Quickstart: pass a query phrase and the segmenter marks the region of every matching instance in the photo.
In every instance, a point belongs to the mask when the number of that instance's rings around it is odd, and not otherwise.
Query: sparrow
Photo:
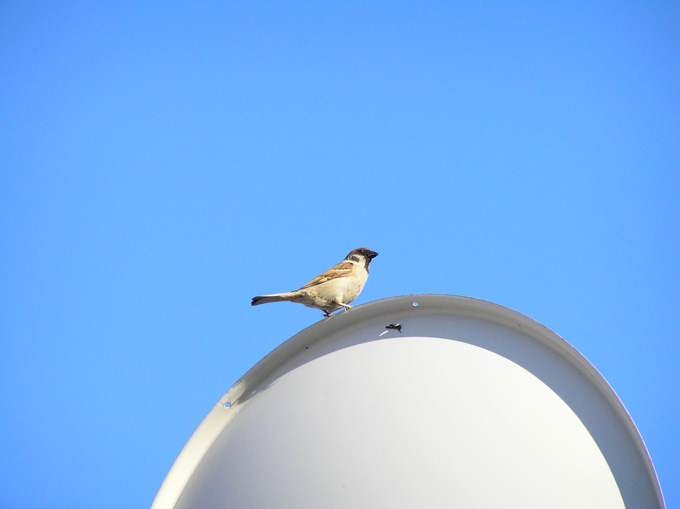
[[[361,292],[367,280],[369,272],[369,266],[372,259],[378,256],[378,253],[366,248],[358,248],[350,252],[342,262],[332,267],[297,290],[289,292],[253,297],[250,305],[254,306],[271,302],[287,301],[300,303],[308,307],[319,309],[324,312],[324,316],[329,317],[332,312],[341,308],[350,309],[349,303],[356,299]]]

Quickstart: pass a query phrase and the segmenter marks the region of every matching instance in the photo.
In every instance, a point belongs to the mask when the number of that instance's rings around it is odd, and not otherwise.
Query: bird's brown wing
[[[337,278],[347,276],[353,268],[353,263],[344,261],[329,269],[300,288],[300,289],[304,289],[318,285]]]

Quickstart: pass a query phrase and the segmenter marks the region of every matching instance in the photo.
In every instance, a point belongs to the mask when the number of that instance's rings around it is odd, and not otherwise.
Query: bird
[[[369,272],[369,266],[373,258],[377,257],[378,253],[366,248],[359,248],[351,251],[344,260],[313,279],[299,289],[294,291],[253,297],[250,305],[255,306],[272,302],[287,301],[300,303],[308,307],[322,310],[325,317],[330,317],[331,313],[341,308],[347,310],[351,308],[349,304],[359,296],[367,280]]]

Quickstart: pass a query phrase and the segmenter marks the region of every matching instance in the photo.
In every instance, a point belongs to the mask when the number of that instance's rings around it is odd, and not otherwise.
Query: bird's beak
[[[373,251],[369,251],[369,253],[367,253],[370,259],[372,259],[378,256],[378,253]]]

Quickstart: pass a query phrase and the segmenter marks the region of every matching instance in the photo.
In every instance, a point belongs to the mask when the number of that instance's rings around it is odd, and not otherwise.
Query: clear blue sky
[[[321,312],[287,303],[251,308],[252,295],[295,289],[361,245],[379,251],[366,288],[355,304],[408,293],[446,293],[480,298],[504,305],[538,320],[578,348],[609,381],[636,422],[655,464],[669,507],[680,507],[680,261],[680,3],[666,2],[361,2],[5,2],[0,3],[0,386],[4,397],[0,417],[0,506],[9,508],[58,507],[148,507],[178,453],[210,408],[248,368],[283,341],[321,318]]]

